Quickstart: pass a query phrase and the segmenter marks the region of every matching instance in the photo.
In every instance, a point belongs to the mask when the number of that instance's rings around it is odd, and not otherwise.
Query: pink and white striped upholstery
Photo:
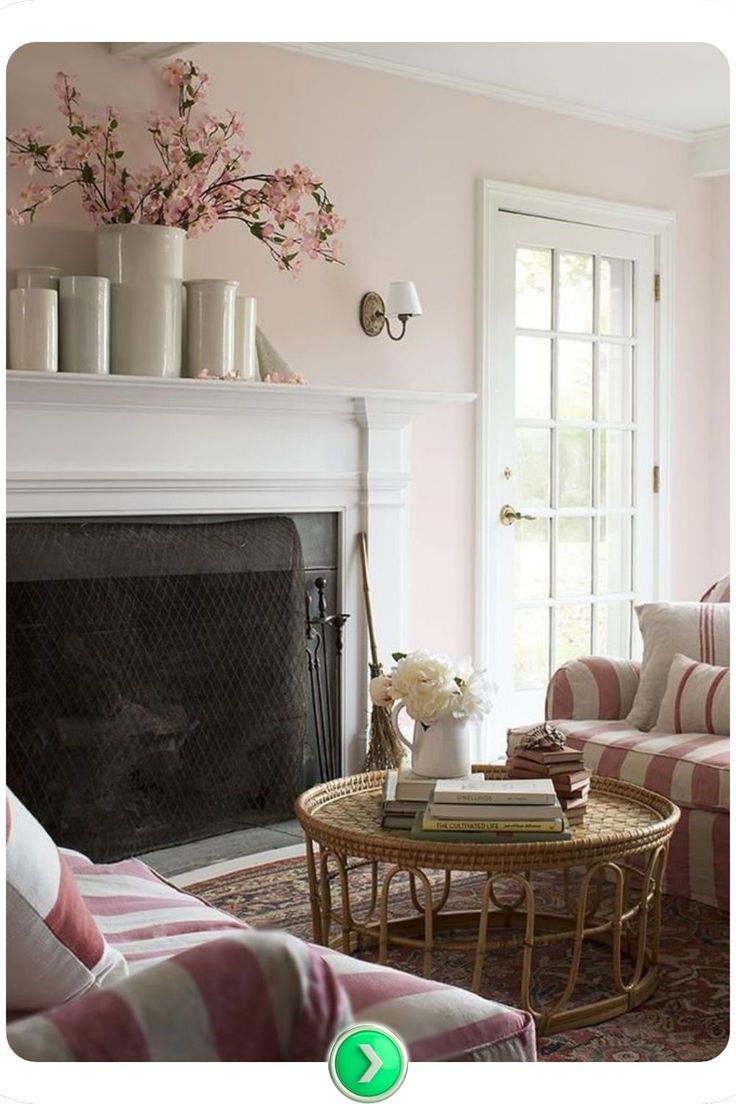
[[[618,720],[626,717],[631,709],[638,686],[640,665],[636,662],[622,659],[594,656],[568,661],[556,670],[548,685],[545,710],[547,719],[587,719]]]
[[[324,1061],[334,1034],[352,1021],[348,1001],[330,966],[310,947],[286,933],[248,931],[241,928],[155,965],[128,978],[113,989],[92,994],[11,1026],[7,1034],[13,1050],[25,1059],[39,1061]]]
[[[681,816],[672,838],[665,878],[665,891],[724,909],[729,908],[729,738],[694,733],[668,734],[640,731],[624,720],[556,720],[557,726],[564,732],[568,745],[583,751],[585,764],[593,773],[634,783],[668,797],[682,809]],[[515,737],[513,729],[509,734],[509,748],[513,747]]]
[[[676,733],[694,731],[725,736],[730,735],[730,668],[700,663],[678,654],[673,660],[668,677],[664,696],[653,731]]]
[[[34,1011],[67,1001],[89,989],[115,983],[126,975],[127,969],[123,956],[108,944],[80,895],[72,874],[54,843],[36,819],[11,792],[6,792],[6,935],[8,951],[7,962],[7,1007],[14,1011]]]
[[[73,852],[63,853],[85,900],[110,943],[126,957],[132,977],[105,995],[107,1002],[84,999],[9,1027],[10,1044],[23,1056],[51,1060],[267,1060],[274,1055],[294,1060],[321,1060],[339,1021],[347,1014],[361,1021],[379,1021],[395,1029],[405,1040],[413,1060],[535,1061],[535,1029],[530,1016],[473,994],[307,944],[278,933],[256,933],[245,924],[165,882],[138,860],[100,866]],[[279,979],[267,990],[250,987],[252,979],[272,960],[276,978],[287,976],[284,995]],[[298,1026],[302,1021],[310,1024],[311,1051]],[[284,1007],[288,1032],[274,1027]],[[333,984],[347,1003],[340,1006]],[[244,1016],[250,1031],[241,1030]]]
[[[726,574],[715,582],[705,593],[700,600],[701,602],[720,603],[730,603],[730,574]]]

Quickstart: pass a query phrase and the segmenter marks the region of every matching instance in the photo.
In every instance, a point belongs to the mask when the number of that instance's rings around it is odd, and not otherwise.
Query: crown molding
[[[106,44],[111,55],[125,59],[150,60],[158,60],[166,58],[186,48],[198,45],[198,43],[186,42],[165,43],[157,42],[115,42]]]
[[[710,177],[730,174],[730,129],[728,125],[699,132],[694,138],[693,147],[693,175],[700,177]]]
[[[691,144],[698,133],[688,129],[665,126],[537,94],[529,93],[488,82],[447,75],[401,63],[371,57],[335,46],[310,43],[273,42],[268,45],[411,79],[417,80],[546,111]]]

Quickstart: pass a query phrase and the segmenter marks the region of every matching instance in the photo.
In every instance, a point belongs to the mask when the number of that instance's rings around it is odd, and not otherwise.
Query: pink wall
[[[721,397],[727,384],[725,299],[711,311],[712,250],[728,192],[723,182],[692,178],[689,146],[265,46],[224,44],[197,47],[191,53],[211,75],[211,106],[243,109],[254,169],[301,161],[320,171],[348,225],[344,233],[346,267],[309,264],[299,281],[275,271],[264,250],[240,227],[228,223],[188,246],[189,274],[233,277],[258,298],[260,323],[287,360],[312,382],[457,391],[474,390],[476,321],[475,305],[476,189],[479,179],[495,178],[677,211],[676,354],[673,423],[673,597],[696,598],[725,560],[725,524],[707,490],[728,442]],[[385,650],[401,644],[470,651],[473,643],[474,448],[472,410],[447,408],[428,415],[417,425],[414,436],[412,641],[384,643]],[[54,122],[50,87],[57,68],[76,74],[91,106],[120,105],[129,120],[164,102],[155,72],[145,63],[111,59],[101,46],[36,43],[19,50],[9,63],[9,126]],[[32,260],[91,270],[93,246],[82,215],[71,195],[43,213],[36,228],[9,228],[9,264]],[[401,344],[363,336],[356,319],[360,294],[398,277],[417,281],[425,312]],[[721,418],[716,442],[712,442],[714,411]],[[716,323],[721,334],[711,346],[710,333]],[[721,243],[717,264],[723,267],[726,255]]]
[[[715,578],[726,570],[729,563],[729,465],[730,425],[729,411],[730,355],[729,325],[730,305],[729,289],[730,285],[730,231],[729,176],[721,176],[710,180],[712,200],[711,247],[711,316],[712,322],[710,378],[710,440],[711,462],[710,504],[711,572]]]

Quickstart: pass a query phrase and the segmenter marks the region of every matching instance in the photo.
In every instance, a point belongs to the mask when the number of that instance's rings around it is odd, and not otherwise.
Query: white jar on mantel
[[[58,291],[60,278],[62,274],[62,268],[48,266],[26,266],[16,270],[16,288],[43,288]]]
[[[63,276],[59,283],[59,321],[60,333],[59,350],[60,354],[59,363],[60,371],[91,374],[109,374],[110,281],[104,277],[86,276]]]
[[[56,372],[58,368],[58,294],[55,290],[39,287],[24,287],[10,290],[8,309],[8,370],[44,372]]]
[[[238,295],[236,299],[235,314],[235,360],[234,369],[236,377],[249,380],[259,379],[259,373],[256,346],[256,298],[249,296]]]
[[[186,364],[185,376],[195,378],[205,373],[212,377],[233,376],[235,363],[235,310],[238,282],[218,279],[199,279],[184,281],[187,293]]]
[[[114,374],[170,378],[181,376],[182,320],[182,289],[185,231],[177,227],[148,224],[109,224],[98,228],[96,235],[97,274],[111,281],[110,371]]]

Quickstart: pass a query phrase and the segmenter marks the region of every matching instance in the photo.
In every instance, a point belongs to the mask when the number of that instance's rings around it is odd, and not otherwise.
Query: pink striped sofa
[[[681,817],[671,841],[664,891],[727,910],[729,906],[729,738],[701,733],[671,734],[638,730],[627,721],[639,681],[639,663],[602,657],[588,657],[564,663],[551,678],[546,697],[546,717],[565,732],[569,745],[583,751],[586,765],[594,773],[636,783],[670,798],[681,808]],[[729,602],[731,585],[727,576],[715,583],[700,600],[704,602]],[[514,745],[513,732],[509,733],[509,747]]]
[[[30,1061],[322,1061],[336,1032],[351,1021],[384,1023],[404,1038],[413,1061],[536,1061],[535,1030],[530,1015],[461,990],[305,943],[285,933],[258,931],[166,882],[137,859],[99,866],[78,853],[59,850],[106,942],[123,955],[129,976],[106,988],[96,988],[55,1007],[23,1018],[11,1017],[7,1037],[15,1053]]]

